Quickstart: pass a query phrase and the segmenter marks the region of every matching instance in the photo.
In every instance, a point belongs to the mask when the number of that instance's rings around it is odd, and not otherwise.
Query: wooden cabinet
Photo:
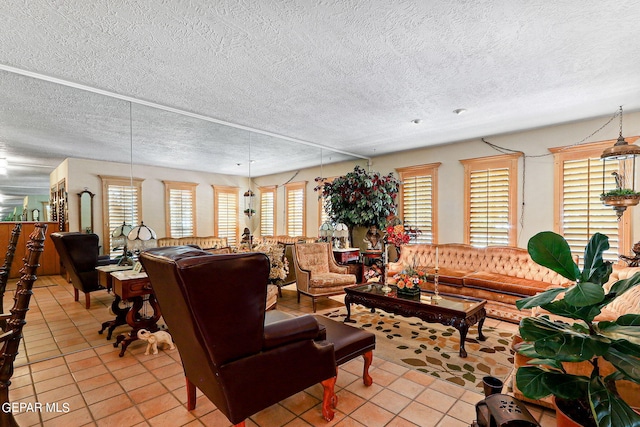
[[[40,258],[40,266],[37,271],[37,275],[52,275],[60,273],[60,264],[59,257],[53,243],[49,237],[51,233],[58,231],[58,222],[47,222],[48,225],[46,238],[44,244],[44,251]],[[30,235],[33,231],[35,227],[35,222],[23,222],[22,229],[18,242],[9,278],[19,278],[19,272],[23,265],[23,259],[26,253],[26,245]],[[0,258],[4,263],[4,258],[11,234],[16,222],[0,222]]]

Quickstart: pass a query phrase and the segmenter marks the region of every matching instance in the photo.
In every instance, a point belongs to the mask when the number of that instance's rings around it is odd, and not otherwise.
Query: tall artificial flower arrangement
[[[337,178],[330,182],[323,178],[316,178],[317,185],[314,190],[319,192],[325,209],[332,221],[345,224],[351,229],[355,226],[367,226],[375,225],[380,229],[384,229],[387,216],[397,212],[396,200],[399,190],[399,180],[391,173],[385,175],[375,172],[368,172],[360,166],[356,166],[353,171]]]

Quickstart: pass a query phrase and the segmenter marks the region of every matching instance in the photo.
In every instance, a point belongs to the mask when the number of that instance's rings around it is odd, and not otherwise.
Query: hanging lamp
[[[620,105],[620,130],[618,139],[614,145],[605,149],[600,157],[603,163],[602,193],[600,199],[605,206],[612,206],[616,214],[619,221],[628,207],[637,205],[640,201],[640,193],[635,191],[635,182],[636,156],[640,155],[640,148],[634,144],[629,144],[622,135],[622,130],[623,110]],[[615,180],[607,179],[606,175],[607,167],[607,162],[618,162],[618,170],[611,173]],[[607,188],[607,183],[611,184],[615,182],[615,189]]]

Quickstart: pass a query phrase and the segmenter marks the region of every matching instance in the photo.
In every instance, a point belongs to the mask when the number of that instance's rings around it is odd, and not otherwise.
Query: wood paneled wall
[[[44,251],[40,259],[40,266],[37,271],[37,275],[49,275],[60,274],[60,262],[58,254],[49,236],[52,233],[58,231],[58,222],[47,222],[48,226],[46,239],[44,243]],[[35,222],[23,222],[20,237],[16,249],[15,255],[9,277],[10,278],[19,278],[19,272],[23,265],[23,259],[26,253],[26,246],[29,236],[33,231],[35,227]],[[4,259],[11,234],[16,222],[0,222],[0,266]]]

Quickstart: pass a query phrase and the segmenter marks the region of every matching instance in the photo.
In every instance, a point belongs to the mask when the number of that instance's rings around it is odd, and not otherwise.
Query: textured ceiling
[[[341,0],[180,1],[68,0],[4,0],[0,5],[3,22],[0,31],[0,71],[0,150],[15,164],[7,177],[0,177],[0,193],[7,195],[17,176],[24,185],[28,177],[47,186],[50,169],[69,156],[129,162],[129,102],[8,72],[17,69],[209,117],[213,122],[135,104],[131,108],[134,152],[140,163],[245,175],[236,164],[247,159],[250,133],[253,157],[266,160],[251,166],[255,176],[319,164],[320,148],[295,142],[302,141],[366,157],[402,150],[609,115],[621,104],[627,112],[640,110],[640,56],[638,52],[640,0],[558,0],[465,1]],[[243,128],[222,126],[214,121],[226,122],[267,133],[252,133]],[[349,158],[343,154],[332,153],[332,162]],[[457,107],[469,110],[462,116],[451,113]],[[423,119],[420,125],[410,123],[415,118]]]

